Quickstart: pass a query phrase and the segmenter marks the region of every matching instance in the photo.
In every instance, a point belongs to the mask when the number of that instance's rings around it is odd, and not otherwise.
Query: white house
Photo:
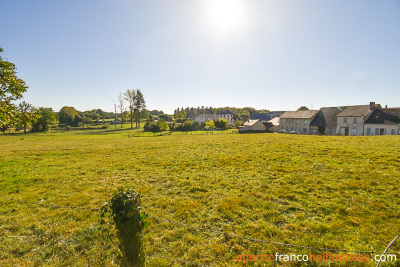
[[[201,123],[205,123],[207,121],[213,120],[217,120],[221,118],[227,120],[229,125],[232,126],[234,123],[233,114],[200,114],[194,118],[194,121]]]

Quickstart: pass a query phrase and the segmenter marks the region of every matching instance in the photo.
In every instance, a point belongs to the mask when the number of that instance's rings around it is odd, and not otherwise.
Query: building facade
[[[310,129],[310,125],[312,121],[317,115],[319,111],[317,110],[304,110],[302,111],[288,111],[281,115],[280,118],[280,126],[279,126],[281,131],[292,132],[303,134],[309,134],[311,133]]]

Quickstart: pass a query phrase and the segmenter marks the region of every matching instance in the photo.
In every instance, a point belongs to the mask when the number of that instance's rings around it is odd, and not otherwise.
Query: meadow
[[[120,131],[103,130],[37,134],[13,134],[0,136],[0,266],[115,266],[118,247],[99,231],[99,212],[89,209],[99,209],[118,187],[133,188],[141,194],[143,209],[150,215],[144,234],[148,266],[191,266],[183,261],[212,266],[242,266],[234,261],[239,254],[321,254],[327,251],[265,243],[219,233],[223,232],[256,239],[302,246],[354,251],[375,251],[381,253],[400,230],[400,136],[343,137],[339,136],[314,136],[271,134],[183,135],[135,138],[127,136],[133,131],[125,129]],[[274,266],[339,266],[338,263],[321,263],[278,262]],[[400,253],[400,240],[390,248],[389,253]],[[360,262],[342,266],[375,266],[370,263]],[[272,266],[264,262],[248,262],[252,266]],[[58,208],[60,207],[81,207],[86,209]],[[338,255],[346,252],[331,252]]]

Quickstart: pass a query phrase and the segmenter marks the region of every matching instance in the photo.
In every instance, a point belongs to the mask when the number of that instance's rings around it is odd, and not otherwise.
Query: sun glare
[[[212,23],[219,31],[224,32],[232,30],[240,26],[243,22],[244,17],[243,10],[242,2],[239,0],[213,0],[211,8],[211,19]]]

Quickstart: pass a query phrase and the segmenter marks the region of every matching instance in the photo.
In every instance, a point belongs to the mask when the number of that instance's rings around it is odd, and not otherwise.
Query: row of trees
[[[115,111],[115,121],[117,118],[117,106],[120,112],[120,116],[121,128],[125,117],[125,100],[128,104],[129,118],[132,129],[133,127],[133,121],[135,121],[135,127],[140,127],[140,122],[142,118],[146,117],[147,113],[145,100],[143,95],[140,89],[127,89],[124,93],[120,93],[118,97],[118,103],[113,100]]]
[[[203,107],[196,107],[178,108],[174,110],[174,117],[178,119],[182,119],[196,116],[202,114],[234,114],[234,119],[237,120],[246,121],[251,117],[258,114],[267,114],[271,111],[267,110],[257,110],[253,108],[249,107],[241,108],[228,107],[218,108],[207,107],[201,106]]]
[[[176,123],[175,121],[167,122],[161,119],[156,121],[149,121],[145,124],[144,129],[146,131],[157,132],[161,132],[169,130],[170,131],[186,131],[209,130],[213,130],[217,128],[223,130],[228,129],[229,125],[227,120],[221,118],[217,120],[212,120],[204,122],[199,122],[191,120],[187,120],[182,123]]]

